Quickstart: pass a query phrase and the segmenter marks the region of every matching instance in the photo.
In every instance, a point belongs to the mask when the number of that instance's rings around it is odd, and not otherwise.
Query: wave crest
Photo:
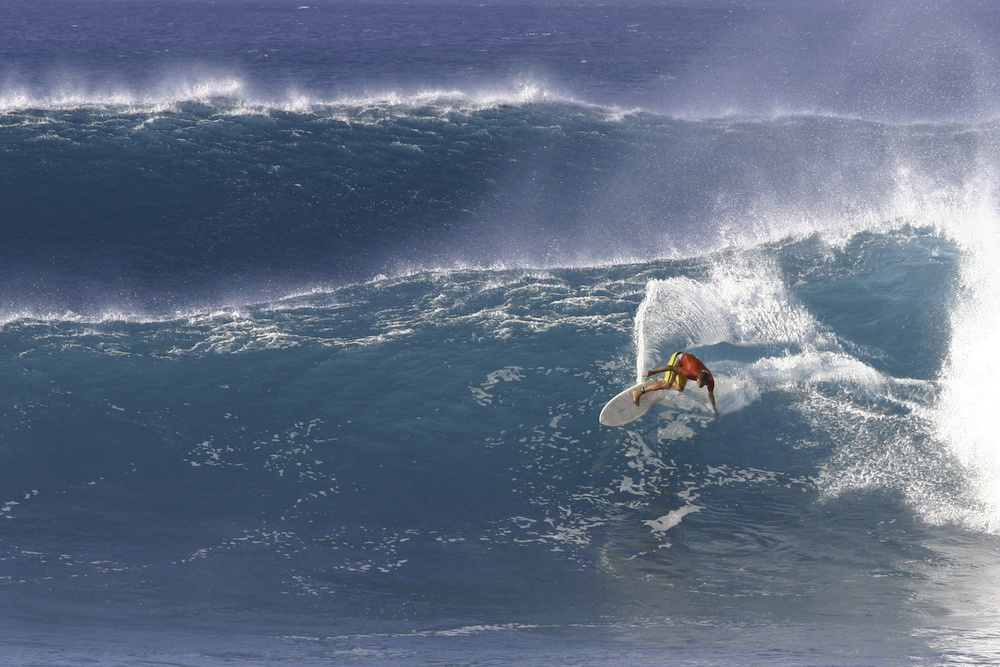
[[[260,93],[244,77],[229,73],[209,74],[181,73],[144,88],[129,87],[82,82],[73,78],[47,87],[31,87],[9,80],[0,89],[0,113],[13,113],[26,110],[54,110],[93,109],[153,113],[179,110],[185,104],[196,103],[210,106],[222,113],[267,113],[273,111],[313,113],[335,109],[388,109],[434,107],[458,111],[471,111],[501,107],[543,104],[564,104],[593,109],[605,109],[610,113],[628,113],[621,109],[592,104],[533,79],[516,79],[500,85],[474,87],[466,90],[450,87],[434,88],[428,87],[411,90],[394,89],[356,94],[326,94],[306,91],[292,86],[279,95]]]

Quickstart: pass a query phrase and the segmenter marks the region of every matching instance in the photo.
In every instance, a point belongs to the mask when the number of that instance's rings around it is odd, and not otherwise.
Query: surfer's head
[[[698,373],[697,378],[698,387],[700,388],[708,385],[710,390],[714,388],[714,382],[711,373],[707,370],[703,370]]]

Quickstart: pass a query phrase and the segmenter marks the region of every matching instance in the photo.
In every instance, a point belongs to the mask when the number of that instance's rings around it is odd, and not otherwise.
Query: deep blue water
[[[969,4],[814,5],[691,2],[668,5],[49,0],[5,3],[0,28],[0,665],[888,665],[995,664],[1000,658],[1000,464],[995,407],[1000,298],[996,12]],[[678,348],[693,351],[714,370],[721,417],[713,420],[695,387],[624,428],[606,429],[596,419],[605,402]]]

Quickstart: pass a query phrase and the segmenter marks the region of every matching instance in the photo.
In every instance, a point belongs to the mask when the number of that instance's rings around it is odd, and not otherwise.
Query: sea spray
[[[965,519],[970,525],[993,532],[1000,530],[1000,433],[996,420],[996,406],[1000,404],[1000,387],[990,379],[1000,374],[1000,276],[996,259],[1000,254],[1000,219],[995,191],[995,173],[986,169],[982,176],[974,180],[961,192],[943,231],[956,240],[963,252],[961,263],[961,288],[952,302],[950,321],[951,336],[947,360],[939,379],[941,390],[937,413],[937,436],[947,444],[969,471],[970,481],[982,508]]]
[[[805,349],[821,349],[837,346],[835,342],[802,306],[783,282],[780,269],[773,258],[757,249],[721,252],[701,259],[707,267],[707,276],[697,279],[683,276],[649,281],[635,319],[635,337],[639,372],[675,351],[726,343],[739,346],[753,346],[767,348],[778,354]]]

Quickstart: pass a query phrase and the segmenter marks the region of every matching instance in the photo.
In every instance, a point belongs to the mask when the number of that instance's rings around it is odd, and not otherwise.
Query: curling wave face
[[[759,402],[763,385],[796,386],[840,378],[888,392],[907,378],[929,382],[934,398],[916,410],[974,479],[976,512],[935,505],[927,514],[993,530],[999,473],[987,427],[961,428],[982,416],[982,392],[962,383],[936,382],[975,364],[992,368],[983,333],[997,279],[988,268],[994,219],[988,165],[994,129],[990,124],[892,125],[828,116],[688,120],[584,105],[532,87],[501,96],[442,93],[274,105],[227,96],[243,84],[205,81],[205,96],[135,100],[10,101],[1,127],[8,149],[4,169],[9,235],[20,242],[6,246],[5,322],[51,322],[55,327],[121,322],[212,333],[189,349],[242,350],[298,344],[310,337],[281,329],[274,317],[296,303],[432,280],[450,286],[423,306],[412,303],[394,325],[382,320],[371,332],[329,337],[322,345],[373,343],[410,335],[445,313],[455,284],[483,282],[511,299],[525,288],[508,286],[535,272],[578,270],[645,275],[654,257],[690,264],[690,275],[650,279],[634,316],[638,371],[655,365],[665,350],[722,345],[737,350],[779,350],[733,372],[721,402],[735,410]],[[837,338],[796,295],[817,275],[828,276],[846,248],[860,244],[868,271],[896,252],[906,261],[935,238],[949,242],[958,274],[924,311],[935,313],[916,355],[926,367],[885,377],[852,356],[857,337]],[[599,296],[576,294],[554,306],[564,320],[587,328]],[[880,347],[904,337],[872,307],[866,337]],[[789,270],[784,247],[817,253],[822,262]],[[535,313],[510,328],[556,326]],[[913,236],[891,252],[882,248],[903,231]],[[847,479],[884,479],[864,468]],[[372,318],[361,313],[346,320],[357,326]],[[832,488],[857,486],[841,478]],[[860,284],[861,276],[835,279]]]
[[[150,320],[18,319],[2,327],[0,343],[7,350],[3,473],[7,591],[32,591],[44,582],[49,595],[103,595],[114,589],[124,604],[189,604],[193,598],[220,610],[248,610],[264,603],[276,613],[299,613],[303,598],[316,613],[372,618],[370,586],[381,586],[377,617],[427,621],[473,608],[484,624],[573,623],[613,600],[629,600],[629,613],[602,616],[612,627],[654,612],[666,594],[677,618],[697,618],[706,590],[728,601],[731,622],[765,613],[782,618],[871,604],[871,580],[843,581],[859,571],[884,573],[877,589],[892,600],[934,568],[922,524],[991,530],[992,509],[965,481],[989,470],[970,468],[936,432],[949,354],[949,300],[962,281],[964,250],[932,227],[901,226],[837,237],[817,235],[683,259],[586,268],[432,271],[297,295],[265,304]],[[657,411],[624,429],[602,429],[595,416],[614,389],[633,380],[635,356],[653,363],[678,347],[694,350],[715,371],[722,419]],[[555,584],[511,588],[528,568]],[[50,538],[71,529],[91,536],[71,548]],[[429,602],[422,613],[407,602],[416,590]],[[942,604],[931,589],[918,588],[929,604]],[[551,604],[583,615],[551,614]],[[499,598],[518,608],[508,615]],[[87,506],[87,517],[67,510]]]

